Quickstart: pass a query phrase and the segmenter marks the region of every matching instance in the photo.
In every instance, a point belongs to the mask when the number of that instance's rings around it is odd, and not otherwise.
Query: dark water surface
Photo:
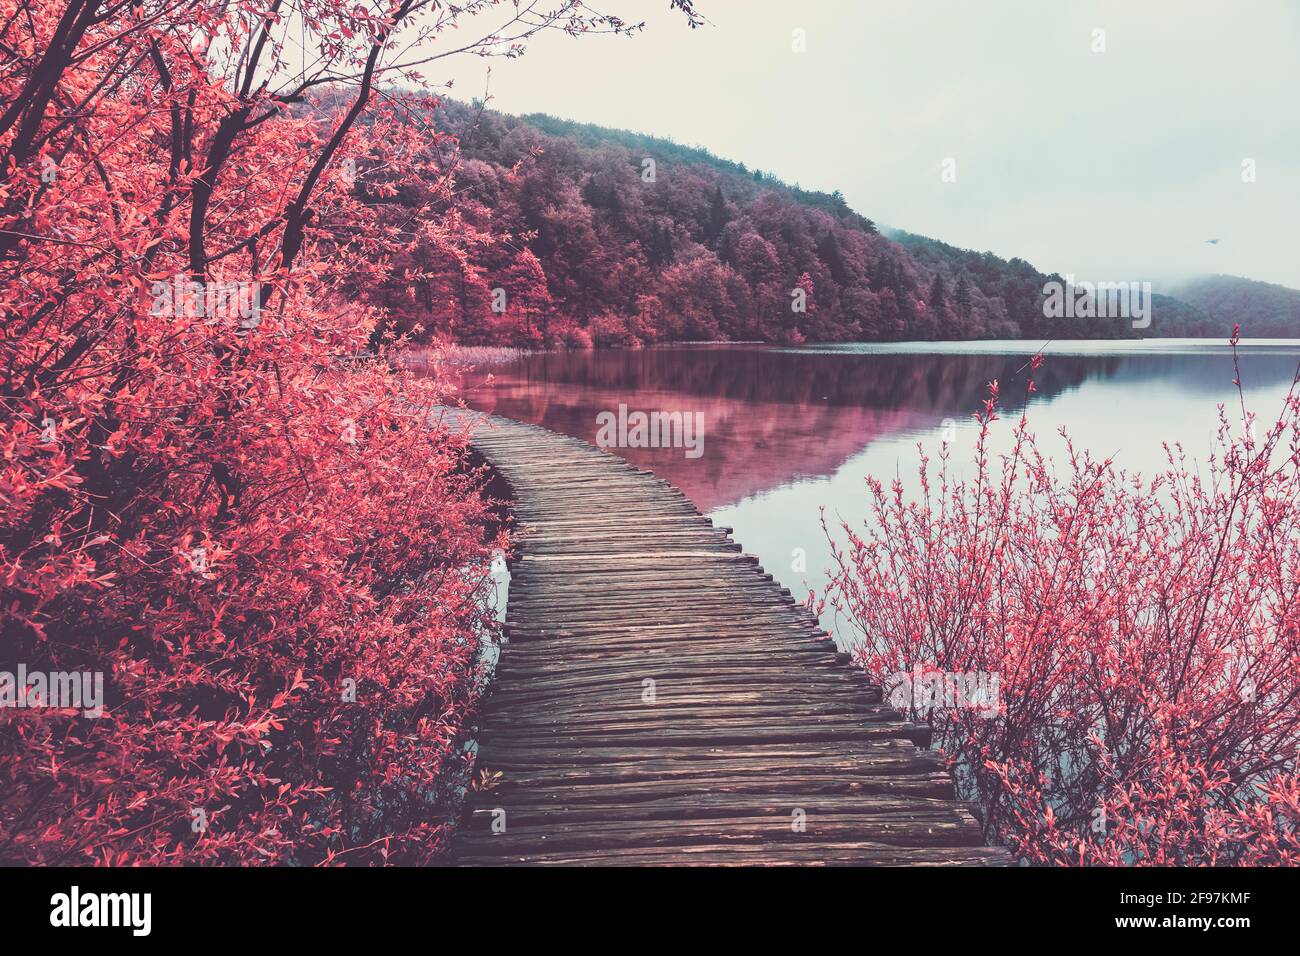
[[[711,346],[537,354],[467,375],[463,395],[470,406],[595,442],[602,412],[679,412],[702,415],[702,449],[694,458],[683,448],[610,448],[674,483],[720,525],[732,526],[737,541],[798,596],[823,585],[831,551],[818,521],[823,505],[833,526],[840,518],[858,524],[867,517],[866,475],[909,480],[916,472],[919,442],[935,453],[945,434],[953,441],[955,460],[965,466],[974,440],[973,414],[994,378],[1001,383],[1006,418],[996,426],[995,450],[1004,446],[1013,420],[1022,407],[1028,359],[1042,343],[976,342],[801,347]],[[1217,428],[1217,403],[1227,403],[1235,428],[1240,426],[1230,349],[1218,340],[1155,340],[1135,342],[1055,342],[1047,345],[1029,418],[1044,450],[1061,460],[1063,444],[1056,432],[1063,425],[1077,445],[1115,458],[1120,467],[1150,475],[1165,463],[1162,441],[1181,442],[1190,458],[1205,462]],[[1241,347],[1246,402],[1264,427],[1279,408],[1300,360],[1300,340],[1254,340]]]

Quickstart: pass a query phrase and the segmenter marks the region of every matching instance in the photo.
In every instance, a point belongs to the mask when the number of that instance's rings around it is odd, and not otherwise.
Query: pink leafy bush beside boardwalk
[[[1300,401],[1295,382],[1274,421],[1257,423],[1247,408],[1221,408],[1216,452],[1201,469],[1179,447],[1169,447],[1164,472],[1146,479],[1069,445],[1068,460],[1054,465],[1040,449],[1026,413],[1012,427],[1012,449],[996,459],[990,452],[990,431],[999,427],[997,382],[977,417],[980,427],[972,473],[958,479],[945,444],[936,469],[922,452],[919,496],[869,478],[874,515],[863,530],[844,526],[832,582],[823,598],[860,631],[862,664],[886,685],[904,673],[928,687],[927,676],[996,674],[996,706],[960,706],[962,700],[908,693],[914,716],[931,721],[962,785],[986,808],[986,827],[1028,861],[1053,864],[1294,864],[1300,861],[1300,597]]]
[[[374,15],[338,2],[317,5],[325,75],[358,72],[341,105],[297,117],[288,110],[315,86],[268,87],[279,66],[278,16],[239,4],[191,3],[143,15],[135,5],[40,1],[20,8],[6,1],[0,128],[0,284],[6,307],[0,342],[0,778],[0,864],[422,863],[442,848],[464,759],[461,736],[479,686],[478,641],[494,627],[486,602],[490,515],[459,439],[429,427],[427,410],[446,389],[389,366],[386,341],[374,360],[361,361],[379,314],[348,301],[347,284],[371,280],[406,240],[359,197],[351,157],[396,171],[371,187],[382,197],[425,170],[401,161],[416,133],[390,127],[393,99],[362,123],[379,54],[422,3],[405,2]],[[14,686],[13,673],[98,675],[104,698],[93,716]],[[220,51],[246,49],[233,63]]]

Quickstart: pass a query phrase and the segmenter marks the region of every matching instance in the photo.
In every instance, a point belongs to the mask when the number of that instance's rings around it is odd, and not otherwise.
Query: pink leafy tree
[[[1167,467],[1148,479],[1068,443],[1062,474],[1040,450],[1025,413],[1013,427],[1009,452],[992,457],[988,438],[999,425],[997,382],[980,412],[972,473],[957,477],[945,442],[936,469],[922,451],[917,495],[868,479],[873,509],[862,530],[845,525],[832,538],[836,565],[821,606],[831,605],[857,633],[861,663],[914,719],[928,722],[965,795],[982,805],[987,831],[1031,862],[1055,864],[1293,864],[1300,861],[1300,784],[1297,779],[1300,726],[1300,401],[1295,381],[1274,421],[1262,428],[1246,408],[1237,373],[1240,408],[1221,408],[1216,447],[1202,473],[1178,446],[1166,446]]]
[[[429,108],[423,71],[452,53],[517,56],[526,40],[547,29],[572,34],[636,30],[571,0],[529,5],[421,0],[365,5],[326,0],[107,2],[100,0],[0,0],[0,637],[0,864],[423,863],[443,850],[467,763],[464,738],[480,682],[479,649],[495,628],[487,597],[493,548],[489,506],[462,440],[429,414],[449,389],[401,371],[382,303],[364,303],[355,292],[382,283],[431,217],[456,232],[454,177],[427,157],[436,134],[404,120]],[[96,677],[103,695],[84,708],[13,677],[17,671]],[[383,212],[399,192],[423,197],[404,218]],[[695,23],[690,0],[673,1]]]

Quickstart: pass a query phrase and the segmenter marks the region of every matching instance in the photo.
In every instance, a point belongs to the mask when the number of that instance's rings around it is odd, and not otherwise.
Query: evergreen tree
[[[945,308],[946,292],[946,288],[941,274],[936,271],[927,299],[927,303],[929,307],[937,312],[941,311]]]
[[[954,296],[954,300],[959,314],[963,318],[969,318],[972,304],[970,288],[966,273],[962,272],[959,277]]]
[[[715,245],[729,219],[725,201],[720,185],[715,190],[710,210],[709,219],[705,232],[706,243],[711,247]]]
[[[851,277],[834,231],[830,231],[818,245],[817,250],[818,257],[828,266],[835,281],[843,285],[850,283]]]

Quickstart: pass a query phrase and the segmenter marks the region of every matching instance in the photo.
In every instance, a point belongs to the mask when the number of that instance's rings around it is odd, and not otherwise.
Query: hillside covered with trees
[[[361,290],[390,313],[389,330],[412,333],[417,341],[438,334],[466,344],[632,346],[657,342],[719,340],[781,342],[1022,338],[1111,338],[1144,335],[1228,335],[1232,322],[1168,297],[1155,297],[1153,325],[1139,334],[1125,318],[1044,318],[1042,285],[1053,278],[1020,259],[1008,260],[902,232],[885,235],[839,195],[807,191],[740,164],[662,139],[539,115],[516,117],[448,100],[418,120],[431,130],[435,160],[455,187],[459,233],[425,229],[409,212],[429,199],[408,189],[387,204],[387,215],[410,236],[407,251],[391,262],[390,282]],[[382,178],[382,170],[362,174],[362,187]]]
[[[1204,327],[1187,334],[1216,334],[1227,323],[1238,322],[1254,337],[1294,337],[1300,334],[1300,291],[1280,285],[1222,274],[1200,275],[1172,284],[1165,291],[1202,312],[1205,320]]]

